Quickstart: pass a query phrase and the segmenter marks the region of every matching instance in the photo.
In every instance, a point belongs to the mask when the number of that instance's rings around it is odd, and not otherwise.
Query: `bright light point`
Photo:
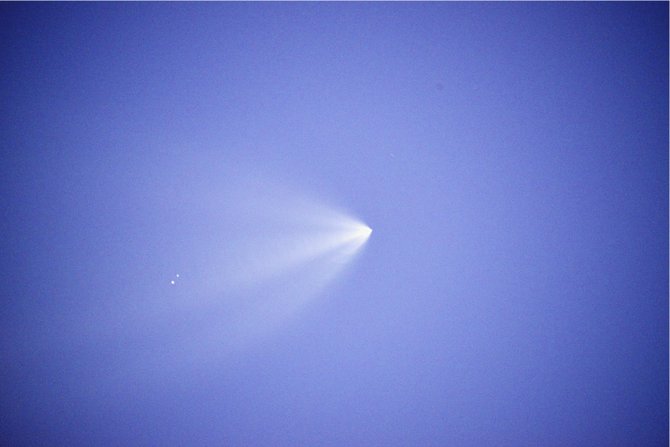
[[[357,224],[351,233],[352,239],[358,240],[362,243],[368,239],[372,232],[371,228],[364,224]]]
[[[175,281],[173,280],[171,280],[171,284],[174,285],[175,283]]]

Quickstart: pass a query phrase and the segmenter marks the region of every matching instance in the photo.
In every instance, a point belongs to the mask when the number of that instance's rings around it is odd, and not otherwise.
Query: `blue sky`
[[[668,3],[523,3],[365,3],[3,4],[0,8],[0,193],[0,438],[5,445],[192,445],[503,446],[668,445]],[[237,290],[230,285],[230,273],[273,257],[274,242],[287,236],[286,220],[303,222],[326,215],[358,220],[375,230],[351,262],[309,261],[284,275]]]

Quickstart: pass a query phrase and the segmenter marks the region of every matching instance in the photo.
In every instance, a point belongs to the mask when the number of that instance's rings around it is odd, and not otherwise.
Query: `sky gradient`
[[[0,375],[0,445],[450,446],[668,446],[668,3],[516,3],[209,3],[1,4],[0,9]],[[366,223],[375,231],[354,257],[302,257],[299,267],[262,281],[249,273],[289,247],[313,247],[300,229],[325,219]],[[237,272],[250,277],[242,288],[233,285]]]

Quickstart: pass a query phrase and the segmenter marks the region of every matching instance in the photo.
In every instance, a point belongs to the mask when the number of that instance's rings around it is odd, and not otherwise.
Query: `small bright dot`
[[[172,279],[171,284],[174,285],[175,283],[174,279],[173,281]]]
[[[369,227],[364,225],[360,227],[357,232],[359,236],[359,237],[367,239],[370,235],[372,233],[372,229]]]
[[[178,274],[176,274],[176,277],[178,278],[181,276]]]

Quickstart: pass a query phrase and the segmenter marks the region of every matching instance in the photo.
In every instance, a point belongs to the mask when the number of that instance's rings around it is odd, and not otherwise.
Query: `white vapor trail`
[[[209,257],[206,270],[186,293],[182,294],[180,307],[183,311],[199,313],[201,317],[199,325],[207,335],[197,335],[197,350],[209,351],[221,347],[221,343],[237,347],[270,331],[296,315],[316,299],[354,259],[371,235],[372,228],[349,214],[293,191],[265,182],[252,182],[246,181],[225,189],[219,219],[221,223],[221,235],[212,239],[214,247],[208,248],[216,254]]]

